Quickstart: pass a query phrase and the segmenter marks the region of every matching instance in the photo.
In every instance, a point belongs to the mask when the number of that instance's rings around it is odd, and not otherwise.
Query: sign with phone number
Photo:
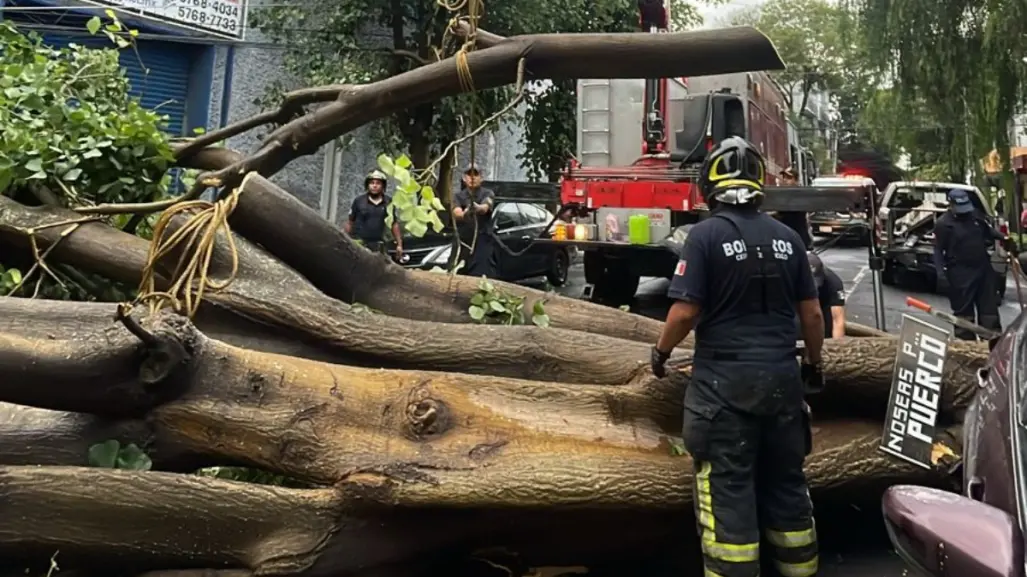
[[[112,7],[142,16],[193,29],[239,40],[244,38],[247,0],[85,0],[93,4]]]

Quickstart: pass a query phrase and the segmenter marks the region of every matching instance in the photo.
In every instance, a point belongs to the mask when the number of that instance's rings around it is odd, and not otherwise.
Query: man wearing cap
[[[808,252],[808,258],[813,276],[818,292],[818,297],[824,321],[824,332],[825,338],[841,338],[845,336],[845,297],[844,286],[837,274],[825,265],[820,257],[812,252]]]
[[[796,232],[804,244],[807,250],[812,248],[812,244],[813,238],[808,219],[807,213],[801,212],[792,212],[778,212],[770,214],[781,222]],[[798,186],[797,176],[795,171],[792,167],[788,167],[780,172],[778,176],[778,186],[793,187]]]
[[[944,274],[949,286],[949,296],[954,315],[993,330],[1001,330],[998,308],[998,294],[996,278],[988,251],[995,241],[1002,241],[1007,248],[1012,248],[1010,240],[992,227],[976,210],[967,191],[962,189],[953,189],[948,192],[949,211],[937,220],[934,231],[934,264],[937,275]],[[966,340],[976,340],[972,332],[955,327],[955,337]]]
[[[487,188],[482,187],[482,174],[473,164],[464,171],[461,190],[455,193],[452,212],[461,243],[467,246],[461,247],[461,260],[465,260],[465,266],[459,272],[466,275],[491,277],[495,275],[495,238],[493,232],[492,210],[494,203],[494,192]]]

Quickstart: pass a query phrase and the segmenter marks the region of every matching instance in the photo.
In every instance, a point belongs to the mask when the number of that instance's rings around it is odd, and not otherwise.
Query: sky
[[[699,10],[704,18],[704,23],[703,28],[713,28],[722,27],[728,25],[723,20],[735,11],[741,9],[748,7],[758,6],[762,4],[762,0],[731,0],[722,4],[711,6],[700,3]]]

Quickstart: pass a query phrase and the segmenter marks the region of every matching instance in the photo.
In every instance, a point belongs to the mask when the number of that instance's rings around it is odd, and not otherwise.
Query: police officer
[[[949,211],[937,220],[935,227],[934,265],[938,275],[944,274],[948,285],[950,302],[954,315],[976,323],[987,329],[1001,330],[998,308],[998,288],[988,249],[997,241],[1002,241],[1006,249],[1015,252],[1015,246],[1012,241],[993,228],[975,209],[967,191],[962,189],[953,189],[948,192]],[[955,337],[966,340],[975,340],[976,336],[969,331],[955,326]]]
[[[824,319],[824,338],[841,338],[845,336],[845,307],[846,301],[843,283],[836,273],[824,264],[817,254],[810,252],[808,256],[814,280],[818,290],[818,299],[820,303],[822,315]]]
[[[458,272],[465,275],[491,277],[495,276],[496,260],[493,221],[494,192],[490,189],[482,187],[482,175],[474,165],[467,167],[463,175],[461,190],[454,195],[452,214],[456,223],[462,244],[461,257],[465,262],[465,267]]]
[[[361,241],[369,250],[384,253],[387,209],[391,202],[391,197],[384,193],[387,181],[386,175],[377,169],[367,175],[364,182],[365,193],[355,198],[352,204],[348,219],[343,227],[347,234]],[[396,244],[395,253],[397,259],[401,259],[403,249],[400,225],[394,214],[394,218],[391,231]]]
[[[816,575],[818,562],[816,533],[803,465],[811,449],[811,433],[802,377],[818,378],[823,338],[823,320],[806,252],[797,233],[759,210],[766,166],[756,147],[736,136],[721,142],[708,156],[702,168],[700,187],[712,210],[711,217],[695,225],[687,239],[667,295],[675,300],[656,346],[652,350],[651,368],[657,377],[665,376],[664,366],[672,350],[695,328],[693,379],[685,392],[683,437],[694,466],[695,509],[707,575],[726,577],[757,577],[760,573],[760,528],[771,548],[774,562],[781,574],[799,577]],[[795,355],[800,326],[809,361],[800,368]]]

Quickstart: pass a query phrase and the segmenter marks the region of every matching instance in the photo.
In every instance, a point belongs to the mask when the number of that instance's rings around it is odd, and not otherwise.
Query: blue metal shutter
[[[188,44],[147,40],[138,40],[136,50],[129,48],[121,50],[119,59],[131,86],[130,94],[139,98],[143,106],[169,116],[167,132],[174,136],[184,136],[186,131],[185,123],[191,62],[198,58],[195,46]],[[108,48],[113,46],[107,37],[77,36],[46,33],[42,35],[45,44],[54,47],[63,47],[73,42],[83,46]]]

